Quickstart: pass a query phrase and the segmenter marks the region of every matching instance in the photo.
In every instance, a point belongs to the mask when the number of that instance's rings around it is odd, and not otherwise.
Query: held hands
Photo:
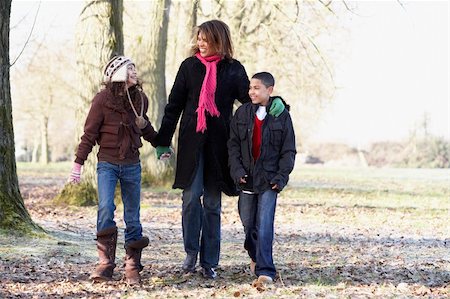
[[[67,182],[76,184],[80,183],[81,179],[81,169],[82,165],[78,163],[74,162],[71,173]]]
[[[284,111],[285,107],[285,106],[279,97],[276,97],[272,102],[271,106],[269,110],[269,114],[275,117],[277,117]]]
[[[167,146],[158,146],[157,145],[156,150],[157,159],[160,160],[165,161],[163,160],[168,160],[171,156],[173,152],[171,148]]]

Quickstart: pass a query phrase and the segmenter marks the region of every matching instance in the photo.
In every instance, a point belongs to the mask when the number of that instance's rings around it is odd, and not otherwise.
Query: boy
[[[272,248],[274,233],[274,219],[277,194],[287,185],[289,173],[293,170],[296,151],[294,130],[288,110],[289,106],[285,104],[286,108],[277,119],[266,112],[275,98],[271,96],[274,86],[274,78],[270,73],[262,72],[254,75],[250,81],[249,95],[252,103],[243,104],[236,112],[232,120],[230,130],[230,138],[228,142],[230,172],[232,177],[240,190],[238,209],[245,233],[245,240],[244,247],[248,252],[251,259],[250,267],[252,274],[256,274],[259,283],[266,284],[272,283],[276,273],[272,255]]]

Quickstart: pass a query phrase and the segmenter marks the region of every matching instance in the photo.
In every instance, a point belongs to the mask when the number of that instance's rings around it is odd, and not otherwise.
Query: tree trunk
[[[40,119],[41,119],[40,129],[41,131],[40,136],[41,134],[41,156],[40,163],[45,165],[48,164],[49,160],[48,153],[48,116],[44,115],[42,115]]]
[[[165,69],[167,42],[168,22],[170,4],[170,0],[157,0],[150,3],[150,11],[147,19],[149,23],[145,24],[148,34],[143,36],[142,47],[139,49],[143,55],[137,55],[139,75],[146,84],[145,91],[149,99],[149,108],[147,113],[154,127],[159,128],[162,117],[164,113],[164,108],[167,102],[165,74]],[[154,158],[155,157],[154,150],[149,143],[145,143],[141,151],[142,155],[147,158],[142,159],[144,171],[155,177],[159,177],[164,174],[172,173],[174,169],[175,159],[171,159],[169,163],[162,163]]]
[[[39,136],[35,135],[33,138],[33,147],[32,154],[31,163],[36,163],[38,162],[38,158],[39,142]]]
[[[22,231],[28,231],[34,228],[39,228],[33,222],[25,207],[20,193],[16,169],[14,137],[12,118],[12,108],[10,88],[10,72],[9,49],[10,13],[11,9],[11,0],[0,1],[0,105],[0,228],[9,230]]]
[[[77,65],[79,77],[79,82],[80,98],[78,107],[76,112],[77,126],[76,138],[78,143],[84,131],[84,123],[93,98],[100,89],[103,78],[102,70],[104,66],[110,58],[116,55],[123,55],[124,44],[123,43],[123,24],[122,20],[123,8],[123,0],[112,0],[110,1],[85,1],[85,5],[80,15],[76,36],[77,46]],[[83,167],[82,179],[90,183],[95,187],[97,186],[96,177],[96,168],[98,147],[96,146],[88,158]]]

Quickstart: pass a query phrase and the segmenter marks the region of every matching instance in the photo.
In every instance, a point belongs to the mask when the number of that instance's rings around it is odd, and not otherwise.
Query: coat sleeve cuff
[[[286,183],[283,178],[282,178],[278,175],[274,177],[270,182],[270,184],[276,184],[278,185],[278,189],[279,191],[283,190],[286,185]]]
[[[78,157],[76,157],[75,161],[73,161],[81,165],[84,165],[84,161],[86,161]]]
[[[243,169],[239,169],[241,170],[236,171],[234,178],[236,184],[239,185],[240,181],[240,178],[244,177],[247,174],[245,170]]]

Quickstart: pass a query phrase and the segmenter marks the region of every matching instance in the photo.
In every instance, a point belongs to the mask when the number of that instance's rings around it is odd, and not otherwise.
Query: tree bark
[[[11,9],[11,0],[0,1],[0,105],[0,228],[3,229],[19,231],[28,231],[31,229],[39,227],[33,223],[30,216],[25,207],[20,193],[16,169],[14,137],[12,118],[12,108],[10,88],[10,71],[9,48],[10,15]]]
[[[37,163],[38,161],[38,157],[39,143],[39,139],[37,135],[36,134],[33,138],[33,147],[32,154],[31,163]]]
[[[154,127],[158,129],[162,118],[167,101],[165,73],[168,25],[170,4],[170,0],[157,0],[151,2],[149,14],[147,18],[148,22],[145,25],[147,34],[142,37],[142,47],[136,50],[141,51],[141,55],[137,55],[138,67],[139,75],[145,83],[145,91],[149,99],[149,108],[147,114]],[[174,169],[175,159],[171,159],[169,163],[162,163],[156,160],[154,151],[150,144],[145,143],[141,151],[142,155],[148,158],[142,159],[144,171],[155,177],[159,177],[164,174],[171,173]]]
[[[109,59],[116,55],[123,55],[124,44],[123,41],[123,23],[122,19],[123,11],[123,0],[112,0],[110,1],[85,1],[85,5],[82,11],[77,28],[76,38],[77,44],[77,61],[79,88],[79,104],[76,112],[77,126],[76,138],[78,143],[84,131],[84,123],[93,98],[100,89],[103,78],[102,69]],[[95,187],[97,186],[96,175],[96,168],[98,147],[96,145],[88,158],[83,167],[82,179],[90,183]]]
[[[41,121],[40,127],[41,131],[41,154],[40,163],[45,165],[48,164],[49,160],[48,153],[49,153],[48,144],[48,123],[49,119],[47,115],[42,115],[40,119]]]

